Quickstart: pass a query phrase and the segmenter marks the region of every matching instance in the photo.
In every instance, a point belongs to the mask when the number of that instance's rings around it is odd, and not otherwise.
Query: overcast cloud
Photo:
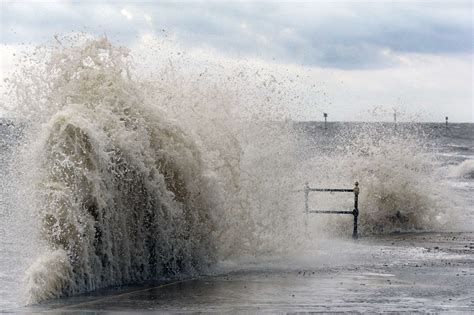
[[[40,1],[36,2],[18,1],[2,1],[2,42],[8,44],[38,41],[55,33],[72,31],[105,32],[112,37],[128,43],[144,31],[158,32],[164,30],[175,33],[180,41],[191,46],[209,46],[228,53],[278,59],[306,65],[339,68],[373,68],[393,66],[396,61],[392,55],[398,53],[461,54],[472,54],[472,1],[417,2],[413,3],[402,1],[354,2],[272,3],[268,2],[252,3],[248,2],[212,3],[207,2],[167,3],[140,1],[102,1]]]
[[[5,47],[21,44],[35,44],[50,41],[54,34],[82,31],[96,35],[105,33],[112,39],[127,45],[135,44],[145,33],[160,36],[172,35],[179,44],[190,49],[210,49],[231,58],[255,58],[277,64],[290,64],[317,69],[326,69],[327,73],[317,72],[323,75],[338,73],[345,74],[352,73],[356,79],[361,75],[368,80],[386,72],[388,77],[403,79],[422,74],[418,69],[437,66],[445,72],[437,74],[446,78],[419,78],[433,89],[423,88],[419,93],[426,93],[426,101],[411,88],[398,91],[408,104],[414,98],[420,108],[430,106],[442,116],[448,109],[446,102],[457,102],[448,105],[458,109],[457,120],[473,120],[472,95],[473,11],[472,1],[370,1],[292,2],[276,3],[268,1],[260,2],[214,2],[202,1],[172,2],[150,1],[2,1],[1,26],[1,42]],[[394,80],[386,83],[387,94],[393,95]],[[347,102],[334,95],[332,104]],[[456,94],[451,90],[446,90],[445,86],[455,86]],[[381,102],[395,102],[395,99],[382,98]],[[372,106],[374,101],[367,101],[365,106]],[[345,86],[349,91],[355,86]]]

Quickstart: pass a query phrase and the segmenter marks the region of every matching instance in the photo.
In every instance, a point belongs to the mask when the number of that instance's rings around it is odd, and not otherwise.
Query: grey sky
[[[472,1],[377,1],[251,2],[216,2],[200,1],[172,2],[150,1],[2,1],[1,26],[1,45],[6,46],[15,46],[19,44],[36,44],[50,41],[54,34],[81,31],[93,34],[106,34],[112,39],[127,45],[134,45],[144,33],[160,36],[171,33],[179,44],[190,49],[211,49],[231,58],[256,58],[274,64],[291,64],[314,69],[319,74],[328,76],[328,92],[337,89],[330,84],[339,80],[339,75],[348,78],[347,85],[338,88],[347,89],[346,97],[352,99],[343,99],[336,92],[332,97],[331,102],[337,111],[348,111],[340,106],[351,101],[358,111],[377,105],[372,96],[361,100],[364,94],[371,94],[370,88],[356,96],[349,92],[359,93],[354,85],[350,85],[351,76],[370,82],[384,74],[387,79],[387,94],[380,93],[380,102],[392,106],[401,98],[407,107],[418,107],[425,111],[435,110],[435,116],[442,116],[450,110],[455,109],[454,119],[460,121],[473,121],[472,96],[473,12]],[[398,98],[392,89],[401,87],[394,77],[402,80],[414,75],[428,82],[419,89],[409,87],[398,91]],[[427,62],[439,68],[439,78],[428,77]],[[339,119],[349,119],[343,115],[336,114]],[[457,87],[457,88],[448,90],[447,86]],[[438,99],[440,104],[433,104]],[[455,104],[445,104],[451,101]]]

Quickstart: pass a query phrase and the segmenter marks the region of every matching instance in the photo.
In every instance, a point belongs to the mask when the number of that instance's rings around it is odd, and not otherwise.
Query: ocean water
[[[0,222],[1,247],[0,270],[0,305],[2,310],[23,305],[31,301],[28,290],[28,282],[27,277],[32,267],[38,268],[49,277],[55,277],[61,269],[47,261],[41,260],[42,252],[37,246],[46,246],[39,241],[42,237],[38,226],[32,226],[38,222],[34,215],[23,217],[28,212],[18,199],[11,197],[19,193],[10,180],[13,170],[9,170],[8,165],[15,162],[18,147],[23,139],[21,133],[15,124],[7,125],[7,120],[2,120],[1,130],[2,140],[2,182]],[[447,130],[442,124],[421,124],[416,126],[405,126],[403,133],[419,136],[420,128],[426,145],[427,154],[434,154],[438,174],[439,185],[449,190],[449,203],[444,210],[455,215],[450,222],[436,226],[426,226],[427,230],[471,230],[474,217],[473,201],[474,181],[474,153],[473,124],[451,124]],[[315,154],[320,158],[324,156],[345,155],[347,148],[343,148],[346,142],[339,138],[341,134],[357,134],[362,129],[394,129],[393,124],[330,123],[325,131],[321,122],[299,122],[294,124],[294,128],[298,135],[299,146],[311,148],[310,153],[306,149],[295,153],[306,167],[314,162]],[[347,238],[350,234],[349,222],[329,222],[336,228],[341,225],[341,233],[332,235],[336,238]],[[324,174],[311,178],[301,176],[300,182],[313,180],[314,184],[324,185],[324,176],[337,175],[331,170]],[[404,211],[403,207],[409,205],[409,201],[398,201],[398,207],[383,205],[393,211]],[[301,201],[296,200],[292,215],[303,217]],[[361,199],[366,195],[365,178],[358,177],[361,182]],[[362,222],[361,232],[365,237],[376,237],[366,230],[366,223]],[[351,202],[349,198],[340,205],[331,200],[328,205],[335,207],[344,206],[344,202]],[[313,206],[321,206],[325,202],[316,198],[313,202]],[[366,204],[362,200],[360,204],[362,221]],[[395,229],[403,231],[403,225],[410,229],[408,223],[404,222]],[[125,283],[147,281],[146,277]],[[45,282],[34,285],[45,286],[52,285]],[[163,273],[158,277],[169,277],[171,275]],[[50,274],[48,268],[54,268],[54,274]],[[68,261],[67,256],[56,259]],[[377,209],[389,215],[385,209]],[[51,258],[62,253],[55,252]],[[21,215],[14,212],[26,211]],[[314,219],[315,226],[320,219]],[[424,226],[419,226],[418,229],[423,230]],[[346,187],[352,183],[348,180]],[[278,201],[277,195],[274,200]]]
[[[360,233],[363,238],[392,232],[438,230],[472,230],[474,178],[474,125],[403,123],[329,123],[326,130],[320,122],[294,122],[279,111],[278,91],[271,76],[257,90],[270,87],[268,94],[249,89],[239,95],[232,87],[253,79],[247,76],[218,76],[219,83],[200,79],[200,73],[188,73],[187,66],[166,66],[145,80],[135,73],[127,49],[115,46],[103,38],[47,52],[44,58],[38,53],[10,81],[10,111],[16,120],[1,119],[0,268],[0,310],[115,286],[141,283],[156,279],[180,279],[204,273],[219,261],[266,255],[287,255],[297,248],[316,246],[307,240],[320,237],[349,238],[352,222],[347,217],[305,217],[302,190],[305,181],[313,187],[351,188],[355,180],[360,183]],[[311,208],[352,209],[352,197],[316,194],[310,198]]]

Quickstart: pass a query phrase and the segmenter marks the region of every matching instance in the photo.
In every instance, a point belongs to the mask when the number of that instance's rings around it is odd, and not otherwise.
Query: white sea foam
[[[314,180],[311,185],[325,187],[351,187],[351,182],[359,181],[361,190],[359,200],[361,233],[365,234],[428,229],[438,228],[450,219],[444,214],[450,203],[449,188],[441,179],[440,165],[434,154],[429,154],[424,146],[424,139],[413,133],[395,133],[391,130],[380,130],[369,124],[350,130],[351,134],[340,134],[339,145],[333,152],[316,155],[304,164],[304,170],[311,170],[309,174]],[[354,204],[351,197],[318,194],[314,199],[314,205],[322,204],[333,208],[338,207],[344,210],[351,210]],[[324,229],[342,229],[346,234],[353,222],[345,218],[318,218]]]
[[[474,160],[470,159],[466,160],[465,160],[459,164],[451,167],[450,170],[450,175],[454,177],[469,179],[474,179]]]
[[[209,69],[215,73],[208,79],[170,62],[158,68],[145,80],[134,69],[127,49],[114,46],[104,37],[66,48],[38,51],[26,67],[12,79],[14,112],[30,123],[17,166],[24,174],[19,180],[30,212],[34,214],[41,233],[39,243],[42,252],[27,273],[27,291],[32,302],[90,291],[104,287],[139,282],[162,277],[179,277],[199,273],[215,262],[246,255],[286,251],[305,242],[316,221],[312,220],[308,229],[304,229],[302,195],[291,191],[309,179],[314,185],[344,187],[356,180],[361,182],[361,232],[366,233],[429,228],[436,225],[444,207],[442,190],[433,171],[438,164],[423,146],[423,139],[375,132],[367,126],[350,134],[339,134],[338,146],[328,153],[318,152],[310,159],[301,161],[297,153],[302,144],[281,104],[280,93],[289,93],[283,84],[270,75],[266,76],[256,71],[258,80],[247,74],[247,69],[238,67],[223,71],[221,65]],[[330,227],[347,230],[348,220],[328,218]],[[326,199],[330,207],[347,206],[347,201]],[[316,199],[318,207],[325,199]]]
[[[144,281],[165,276],[191,275],[198,272],[219,258],[265,246],[255,240],[259,230],[276,229],[283,219],[278,216],[257,227],[250,213],[251,202],[279,187],[274,185],[258,191],[253,189],[266,170],[255,169],[242,173],[240,160],[242,154],[240,129],[245,128],[227,117],[230,104],[236,100],[225,94],[225,88],[192,91],[200,85],[184,86],[186,77],[168,77],[166,82],[138,82],[131,77],[127,49],[113,46],[104,38],[50,53],[49,61],[16,78],[16,112],[30,121],[29,140],[23,147],[23,168],[28,170],[23,180],[24,185],[35,187],[31,209],[41,226],[42,242],[46,242],[46,251],[28,271],[27,283],[31,302],[89,291],[103,287]],[[266,159],[267,165],[272,166],[272,159]],[[280,125],[274,132],[285,130]]]

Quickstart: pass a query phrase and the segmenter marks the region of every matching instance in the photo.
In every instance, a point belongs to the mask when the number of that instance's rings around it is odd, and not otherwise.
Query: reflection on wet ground
[[[449,311],[470,313],[474,311],[474,233],[419,233],[393,235],[377,239],[361,239],[356,245],[350,241],[341,241],[320,246],[313,259],[309,255],[304,259],[292,261],[274,261],[244,267],[240,270],[217,275],[168,283],[150,284],[132,288],[106,291],[90,295],[58,300],[41,305],[14,310],[19,311],[66,313],[89,312],[93,313],[122,312],[145,313],[154,311],[176,313],[208,312],[213,313],[229,312],[234,313],[275,312],[281,313],[294,312],[343,312],[347,311],[364,312],[418,312],[432,312]]]

